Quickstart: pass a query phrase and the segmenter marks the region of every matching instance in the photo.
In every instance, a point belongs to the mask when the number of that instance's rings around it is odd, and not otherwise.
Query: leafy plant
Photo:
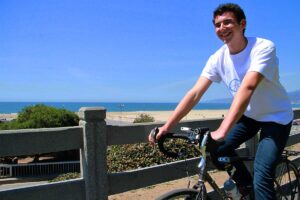
[[[160,152],[158,148],[154,148],[147,143],[140,143],[136,144],[113,145],[108,148],[107,155],[108,172],[118,172],[122,171],[135,169],[152,166],[169,162],[180,160],[167,157]],[[172,150],[176,150],[176,152],[180,151],[189,150],[185,154],[185,156],[180,159],[182,159],[190,158],[199,156],[199,151],[194,147],[189,144],[189,145],[182,141],[169,141],[166,145],[170,147]]]
[[[143,113],[141,114],[137,117],[134,119],[133,123],[139,123],[150,122],[154,122],[155,120],[156,119],[148,114],[143,114]]]
[[[117,172],[134,169],[146,167],[174,161],[179,159],[174,159],[166,157],[160,152],[158,148],[154,148],[147,143],[139,143],[137,144],[113,145],[109,147],[107,152],[107,156],[108,172]],[[177,152],[185,149],[189,150],[183,158],[189,158],[199,156],[199,153],[197,149],[192,147],[191,145],[187,145],[184,141],[167,141],[166,145]],[[153,117],[147,114],[140,114],[134,121],[134,123],[151,122],[155,121]]]
[[[44,105],[45,104],[37,104],[37,105],[25,107],[20,113],[18,113],[17,119],[10,122],[0,124],[0,129],[4,130],[5,129],[17,129],[38,128],[62,127],[67,126],[77,126],[79,122],[79,117],[74,113],[65,109],[61,109]]]

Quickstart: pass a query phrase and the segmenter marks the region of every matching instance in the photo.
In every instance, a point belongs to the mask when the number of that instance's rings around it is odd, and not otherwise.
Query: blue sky
[[[198,0],[102,0],[98,1],[72,0],[45,0],[41,1],[31,0],[22,1],[14,0],[0,0],[0,101],[94,101],[135,102],[178,102],[188,89],[193,86],[209,56],[219,48],[222,44],[215,35],[211,20],[213,10],[221,3],[228,2],[213,0],[206,1]],[[240,4],[247,16],[247,26],[246,35],[268,38],[276,44],[280,63],[280,71],[281,81],[288,91],[300,90],[300,69],[299,64],[300,26],[299,13],[300,1],[296,0],[285,1],[273,0],[242,0],[240,1],[230,1]],[[221,84],[214,84],[203,98],[205,100],[229,97],[229,91]]]

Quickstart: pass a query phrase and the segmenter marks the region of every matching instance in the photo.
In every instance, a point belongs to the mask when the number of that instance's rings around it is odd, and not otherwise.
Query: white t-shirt
[[[227,46],[228,45],[224,45],[209,58],[203,70],[201,75],[209,79],[214,82],[219,82],[223,81],[233,96],[235,96],[244,77],[247,72],[252,71],[258,72],[262,74],[264,78],[253,93],[244,115],[258,121],[269,122],[274,122],[282,124],[288,124],[293,118],[293,113],[290,101],[285,90],[279,80],[278,57],[277,59],[275,45],[270,41],[265,39],[249,37],[247,47],[241,52],[237,54],[231,55]]]

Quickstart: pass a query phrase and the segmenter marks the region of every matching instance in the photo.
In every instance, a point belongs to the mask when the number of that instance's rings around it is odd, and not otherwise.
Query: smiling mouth
[[[230,32],[226,32],[228,33],[223,33],[219,35],[220,39],[225,43],[226,43],[232,33]]]
[[[231,32],[229,32],[221,34],[221,36],[222,38],[226,38],[230,36],[231,34]]]

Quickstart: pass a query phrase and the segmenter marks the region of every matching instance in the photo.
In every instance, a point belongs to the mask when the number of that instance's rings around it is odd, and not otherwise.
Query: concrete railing
[[[71,127],[44,129],[33,129],[6,131],[0,131],[0,157],[13,156],[28,155],[77,149],[81,149],[81,178],[65,181],[34,186],[11,189],[0,189],[0,200],[36,200],[40,199],[45,200],[105,200],[110,195],[126,191],[181,178],[186,176],[184,171],[185,165],[184,161],[179,161],[172,163],[118,173],[107,173],[107,167],[106,156],[107,146],[111,145],[132,144],[142,142],[147,142],[147,136],[151,129],[162,124],[152,123],[138,124],[114,126],[105,124],[106,111],[104,108],[81,108],[79,112],[80,124],[78,127]],[[218,127],[222,119],[207,119],[209,120],[189,121],[181,122],[173,131],[179,130],[181,126],[197,127],[206,126],[213,130]],[[255,152],[256,142],[257,141],[253,140],[246,143],[245,147],[238,150],[239,154],[247,155],[251,155]],[[297,144],[300,139],[300,134],[295,134],[290,136],[288,145]],[[197,158],[188,160],[192,165],[196,167]],[[295,118],[300,118],[300,110],[294,110]]]

